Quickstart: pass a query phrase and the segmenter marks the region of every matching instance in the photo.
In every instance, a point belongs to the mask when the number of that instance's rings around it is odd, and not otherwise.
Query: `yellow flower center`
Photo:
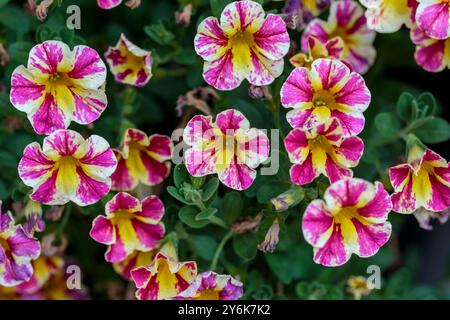
[[[134,218],[134,214],[131,211],[123,209],[120,209],[113,213],[113,216],[111,221],[113,225],[119,225],[121,222],[128,221]]]
[[[334,96],[330,92],[325,90],[321,90],[321,91],[316,92],[313,97],[313,103],[315,107],[327,107],[330,109],[334,109],[335,107],[335,100]]]
[[[333,217],[336,223],[337,223],[341,224],[351,220],[353,218],[357,218],[359,219],[360,217],[357,211],[354,207],[344,207],[337,211],[338,212],[333,213]]]
[[[50,86],[54,87],[57,86],[65,86],[67,87],[72,86],[72,82],[68,75],[66,73],[60,72],[59,72],[52,74],[49,78]]]
[[[240,30],[230,37],[228,46],[232,51],[232,57],[234,66],[236,70],[248,71],[250,67],[251,63],[251,48],[255,48],[255,46],[253,34],[247,31]]]
[[[0,237],[0,246],[3,250],[4,252],[8,252],[10,251],[10,247],[6,239]]]
[[[203,291],[202,291],[199,296],[194,299],[198,300],[219,300],[219,292],[214,290],[215,289],[208,289]]]

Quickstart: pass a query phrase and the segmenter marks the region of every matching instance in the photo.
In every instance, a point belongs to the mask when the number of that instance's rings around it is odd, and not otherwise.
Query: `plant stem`
[[[224,222],[221,218],[214,216],[213,216],[209,218],[209,221],[214,224],[228,230],[229,228],[225,221]]]
[[[232,231],[229,231],[224,237],[219,244],[215,252],[211,263],[210,270],[214,271],[217,267],[218,261],[225,245],[227,242],[234,234]]]

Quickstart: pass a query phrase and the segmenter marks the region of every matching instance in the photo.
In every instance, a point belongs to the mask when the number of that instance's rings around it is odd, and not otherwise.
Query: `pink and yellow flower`
[[[15,108],[26,113],[35,131],[39,134],[49,134],[59,129],[66,129],[72,120],[80,124],[88,124],[98,119],[107,105],[107,98],[104,89],[106,78],[106,67],[96,51],[86,46],[76,46],[72,52],[65,43],[58,41],[46,41],[33,47],[29,54],[28,67],[20,66],[15,69],[11,78],[11,84],[10,101]]]
[[[329,40],[325,43],[323,43],[316,38],[312,36],[307,39],[308,47],[306,53],[301,52],[291,57],[290,60],[291,64],[295,67],[305,67],[311,70],[311,66],[314,61],[320,58],[336,59],[340,60],[344,47],[344,43],[341,37],[336,37]]]
[[[199,25],[195,39],[195,51],[205,60],[203,76],[207,83],[219,90],[231,90],[237,88],[245,78],[252,84],[260,86],[271,84],[282,73],[284,65],[283,57],[287,54],[289,47],[289,37],[284,21],[278,15],[270,14],[265,18],[265,13],[263,8],[259,3],[251,1],[235,1],[225,7],[220,18],[220,22],[214,17],[208,17]]]
[[[300,127],[306,129],[313,128],[328,121],[331,118],[336,118],[343,129],[343,135],[354,135],[358,134],[363,130],[365,122],[363,113],[367,108],[370,102],[371,96],[369,91],[362,76],[350,70],[345,64],[337,60],[323,59],[319,59],[313,62],[310,71],[306,68],[297,68],[292,72],[283,85],[281,89],[281,102],[284,107],[295,109],[288,112],[287,119],[293,128]]]
[[[112,190],[128,191],[133,189],[140,183],[149,186],[153,186],[159,184],[169,175],[171,164],[169,160],[171,159],[173,150],[173,144],[169,136],[156,134],[148,136],[142,131],[130,128],[126,130],[121,148],[114,151],[118,161],[118,165],[116,170],[112,176]]]
[[[149,266],[152,262],[158,250],[156,249],[149,251],[145,252],[136,250],[127,256],[124,260],[117,262],[113,263],[113,267],[115,271],[125,279],[130,281],[132,280],[131,275],[131,271],[139,267]]]
[[[398,165],[389,169],[389,176],[395,192],[391,197],[393,205],[393,211],[400,213],[412,213],[422,207],[429,211],[438,212],[447,209],[450,205],[450,172],[449,163],[439,155],[428,148],[424,150],[421,147],[417,146],[410,150],[408,157],[408,163]]]
[[[207,271],[198,275],[194,281],[190,284],[188,288],[176,297],[176,299],[189,300],[237,300],[243,296],[243,284],[239,281],[228,275],[221,275],[211,271]]]
[[[293,16],[295,20],[298,30],[302,29],[313,19],[318,16],[326,9],[330,6],[331,0],[286,0],[286,4],[283,10],[284,13]]]
[[[446,0],[417,0],[418,4],[415,17],[418,27],[428,36],[432,38],[441,40],[446,39],[450,37],[450,1]]]
[[[411,18],[411,8],[409,5],[410,0],[360,0],[361,4],[367,8],[365,15],[367,19],[367,24],[369,28],[381,33],[392,33],[397,31],[404,25],[410,27],[412,23]]]
[[[375,185],[360,179],[352,178],[340,180],[332,184],[325,192],[324,197],[325,201],[318,199],[311,202],[306,209],[302,222],[303,237],[314,247],[314,261],[319,264],[330,267],[344,265],[349,259],[353,253],[361,257],[371,257],[389,240],[391,232],[391,225],[387,220],[388,214],[393,207],[388,194],[383,188],[382,184],[376,181]]]
[[[100,215],[94,219],[90,233],[91,237],[98,242],[108,245],[108,249],[105,255],[105,260],[109,262],[118,262],[123,260],[135,250],[144,251],[149,251],[155,248],[164,235],[165,229],[161,221],[164,214],[164,206],[160,199],[153,195],[147,197],[141,201],[125,192],[121,192],[116,195],[106,204],[105,209],[106,216]]]
[[[14,220],[10,212],[2,213],[0,201],[0,286],[12,287],[29,280],[33,274],[33,267],[31,261],[37,259],[40,254],[40,245],[38,241],[26,234],[21,225],[16,225]]]
[[[332,1],[328,21],[324,21],[319,19],[315,19],[309,23],[302,36],[302,48],[305,52],[308,47],[308,39],[311,35],[317,38],[323,43],[336,37],[341,37],[344,43],[344,48],[342,54],[342,60],[352,68],[352,70],[362,74],[368,71],[369,67],[375,62],[376,51],[373,45],[376,33],[367,27],[366,18],[363,10],[357,2],[349,0]]]
[[[26,185],[33,188],[33,192],[30,197],[32,200],[51,205],[61,205],[71,201],[81,206],[85,206],[96,202],[109,192],[111,185],[110,177],[117,165],[117,161],[111,148],[105,139],[94,134],[86,140],[77,132],[70,130],[58,130],[44,139],[42,148],[37,142],[29,144],[25,149],[19,164],[19,176]]]
[[[342,133],[342,129],[336,119],[334,119],[326,124],[319,125],[316,129],[310,130],[305,130],[301,128],[297,128],[291,131],[285,139],[284,143],[290,159],[294,164],[290,170],[291,181],[295,184],[302,185],[310,183],[321,174],[327,176],[332,183],[346,177],[353,177],[353,172],[349,168],[357,166],[364,149],[363,141],[359,138],[354,136],[348,137],[344,137]]]
[[[198,177],[207,175],[217,173],[220,181],[227,186],[236,190],[243,190],[248,188],[253,182],[256,176],[256,168],[269,157],[269,141],[265,133],[260,130],[254,128],[250,128],[249,122],[243,114],[234,109],[228,109],[218,114],[215,123],[212,122],[212,117],[199,115],[193,117],[188,123],[184,131],[183,139],[185,143],[192,147],[185,152],[184,158],[188,172],[193,176]]]
[[[434,39],[428,36],[418,27],[414,26],[411,30],[410,35],[411,39],[416,46],[415,57],[416,63],[422,67],[425,70],[429,72],[440,72],[447,68],[450,68],[450,37],[443,40]]]
[[[105,57],[110,67],[111,72],[113,73],[117,82],[131,85],[139,87],[142,87],[146,85],[152,76],[152,59],[151,52],[143,49],[130,42],[123,33],[115,47],[110,47],[105,54]]]
[[[189,287],[189,285],[193,282],[197,275],[197,266],[194,261],[182,262],[178,262],[178,258],[173,248],[166,250],[167,244],[156,255],[150,265],[137,268],[131,271],[131,276],[137,287],[136,296],[139,300],[158,300],[171,299],[177,296]]]

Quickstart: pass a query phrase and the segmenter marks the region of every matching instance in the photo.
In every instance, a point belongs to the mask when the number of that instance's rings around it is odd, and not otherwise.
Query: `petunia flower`
[[[337,60],[323,59],[319,59],[313,62],[310,71],[306,68],[295,68],[281,88],[281,104],[285,107],[295,109],[288,112],[287,119],[291,126],[294,128],[300,127],[306,129],[313,128],[328,121],[331,118],[336,118],[343,129],[344,135],[354,135],[358,134],[363,130],[365,121],[363,113],[367,108],[370,102],[371,96],[369,91],[362,76],[350,70],[345,64]]]
[[[123,1],[124,0],[97,0],[97,2],[100,8],[105,9],[111,9],[116,7],[120,5]],[[141,0],[129,0],[125,2],[125,5],[129,7],[131,9],[135,9],[139,7],[141,3]]]
[[[179,262],[173,247],[168,249],[166,243],[156,255],[150,265],[143,267],[139,267],[131,271],[131,276],[137,288],[136,297],[140,300],[161,300],[174,298],[187,289],[197,276],[197,264],[193,261],[183,262]]]
[[[196,115],[189,121],[184,131],[183,141],[192,148],[185,151],[184,158],[188,172],[193,176],[198,177],[207,175],[217,173],[220,181],[227,186],[236,190],[243,190],[248,188],[253,182],[256,176],[256,168],[269,157],[269,141],[265,133],[258,129],[250,128],[249,122],[243,114],[234,109],[228,109],[218,114],[214,124],[211,116]]]
[[[367,24],[369,28],[381,33],[392,33],[398,31],[404,25],[410,28],[412,23],[411,16],[412,9],[409,5],[410,0],[360,0],[360,3],[367,8],[365,15],[367,19]]]
[[[297,30],[301,30],[313,19],[318,16],[326,9],[330,6],[331,0],[309,0],[305,1],[299,0],[287,0],[284,9],[283,7],[283,12],[294,17],[295,19]]]
[[[365,296],[369,295],[372,291],[372,289],[369,289],[367,284],[368,280],[363,276],[350,276],[348,280],[347,281],[347,287],[346,291],[352,295],[354,300],[361,300],[362,297]]]
[[[145,252],[137,250],[134,251],[130,254],[123,260],[118,262],[113,263],[113,267],[115,271],[125,279],[129,281],[132,280],[131,275],[131,271],[139,267],[149,266],[152,262],[158,250],[155,249],[150,251]]]
[[[428,36],[418,27],[414,26],[410,32],[411,41],[416,45],[415,56],[416,63],[428,72],[440,72],[447,68],[450,68],[450,37],[443,40],[434,39]]]
[[[252,84],[260,86],[272,83],[282,73],[284,65],[283,57],[287,54],[290,44],[286,26],[282,18],[271,13],[265,18],[264,8],[259,3],[252,1],[236,1],[229,4],[224,8],[219,21],[214,17],[209,17],[202,21],[198,27],[197,34],[194,41],[196,52],[205,60],[203,74],[205,81],[212,86],[220,90],[231,90],[237,88],[245,78]]]
[[[109,65],[111,71],[114,75],[117,82],[132,85],[138,87],[142,87],[146,85],[152,76],[152,59],[151,52],[143,49],[130,42],[123,33],[115,47],[109,47],[108,51],[105,53],[105,57]]]
[[[45,223],[42,217],[42,207],[41,203],[32,200],[28,200],[23,211],[26,221],[24,227],[25,232],[31,236],[33,236],[34,232],[40,232],[44,231],[45,227]]]
[[[96,217],[92,223],[92,227],[90,231],[90,236],[96,241],[108,245],[108,249],[105,255],[105,260],[109,262],[118,262],[123,260],[135,250],[144,251],[149,251],[157,246],[157,242],[163,238],[165,230],[164,226],[161,222],[164,212],[164,206],[160,199],[153,195],[147,197],[141,201],[125,192],[121,192],[117,194],[106,204],[105,209],[106,216],[100,215]]]
[[[366,18],[363,10],[357,2],[349,0],[332,1],[328,21],[324,21],[317,18],[311,21],[306,28],[302,36],[302,50],[306,52],[308,47],[308,39],[311,35],[317,38],[323,43],[336,37],[341,37],[344,42],[344,49],[342,53],[342,60],[352,68],[352,70],[361,74],[366,73],[375,60],[376,51],[373,45],[376,33],[367,27]]]
[[[446,39],[450,37],[450,2],[447,0],[417,0],[418,4],[416,12],[415,20],[419,28],[428,36],[432,38],[441,40]]]
[[[198,275],[195,280],[191,283],[187,289],[178,295],[175,299],[186,300],[237,300],[243,296],[243,284],[239,281],[228,275],[221,275],[211,271],[207,271]]]
[[[305,67],[310,69],[313,62],[319,58],[340,59],[344,48],[344,43],[341,37],[336,37],[327,41],[323,43],[313,36],[310,36],[307,41],[308,47],[305,53],[301,52],[291,57],[289,61],[295,67]]]
[[[11,77],[10,101],[15,108],[26,113],[36,133],[41,134],[50,134],[59,129],[66,129],[72,121],[82,124],[88,124],[98,119],[108,104],[104,88],[106,77],[106,67],[97,52],[93,49],[86,46],[76,46],[72,52],[65,43],[51,40],[40,43],[30,50],[27,68],[21,65],[15,69]]]
[[[70,130],[58,130],[44,139],[42,148],[37,142],[30,143],[25,149],[18,168],[20,177],[25,184],[33,188],[33,192],[30,197],[34,201],[50,205],[61,205],[71,201],[81,206],[85,206],[96,202],[109,192],[111,185],[110,177],[117,165],[117,161],[111,148],[105,139],[94,134],[86,140],[77,132]]]
[[[364,149],[364,144],[362,140],[356,136],[344,137],[342,133],[342,129],[336,119],[325,124],[319,125],[316,129],[310,130],[305,130],[301,128],[293,129],[287,136],[284,141],[285,146],[291,162],[295,164],[290,168],[290,174],[291,180],[294,184],[301,185],[309,184],[321,174],[325,175],[331,183],[347,177],[353,177],[353,172],[349,168],[357,166]]]
[[[1,201],[0,203],[0,286],[12,287],[29,280],[33,274],[33,267],[31,261],[37,259],[40,254],[40,245],[38,241],[27,234],[24,230],[21,225],[16,225],[14,220],[10,212],[3,213],[1,207]]]
[[[159,184],[169,175],[171,164],[169,160],[171,159],[173,150],[173,144],[169,136],[156,134],[148,136],[141,130],[128,128],[125,133],[122,145],[119,149],[114,151],[118,161],[118,165],[116,170],[111,177],[113,190],[128,191],[133,189],[140,183],[145,185],[152,186]]]
[[[438,212],[445,210],[450,206],[450,172],[449,163],[439,155],[433,151],[427,148],[425,150],[418,145],[410,149],[408,156],[408,162],[403,164],[398,165],[389,169],[389,176],[395,192],[391,197],[393,205],[393,211],[400,213],[414,213],[418,208],[423,208],[429,211]]]
[[[392,207],[388,193],[384,190],[382,184],[376,181],[374,185],[361,179],[352,178],[340,180],[332,184],[325,192],[324,197],[325,201],[318,199],[311,202],[306,209],[302,222],[302,229],[305,240],[314,247],[314,261],[319,264],[330,267],[344,265],[349,259],[353,253],[361,257],[372,257],[389,240],[391,233],[391,224],[386,220]]]

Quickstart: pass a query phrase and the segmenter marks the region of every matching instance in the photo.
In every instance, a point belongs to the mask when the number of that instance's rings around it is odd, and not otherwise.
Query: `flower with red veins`
[[[44,139],[42,148],[37,142],[30,143],[25,149],[18,168],[20,177],[25,184],[33,188],[33,192],[29,197],[34,201],[50,205],[61,205],[71,201],[81,206],[85,206],[97,202],[110,191],[111,185],[110,177],[116,168],[117,161],[111,148],[105,139],[94,134],[86,140],[77,132],[70,130],[58,130]]]
[[[125,131],[122,147],[114,151],[118,161],[118,165],[116,170],[111,177],[113,190],[128,191],[133,190],[139,183],[149,186],[154,186],[160,183],[169,175],[171,165],[170,160],[172,156],[173,148],[173,144],[169,136],[156,134],[148,136],[142,131],[130,128]]]
[[[0,204],[0,286],[13,287],[29,280],[33,274],[33,270],[32,261],[39,257],[41,249],[38,240],[31,237],[25,232],[21,225],[16,225],[14,220],[10,212],[3,213],[1,209],[1,201]]]
[[[130,42],[123,33],[115,47],[110,47],[105,54],[105,57],[109,65],[111,71],[115,77],[116,81],[120,83],[127,84],[138,87],[142,87],[146,85],[152,76],[152,59],[151,52],[143,49]]]
[[[187,289],[178,295],[175,299],[184,300],[237,300],[241,298],[243,294],[243,284],[239,281],[228,275],[221,275],[211,271],[207,271],[198,275],[195,280],[191,283]]]
[[[393,205],[393,211],[406,214],[413,213],[421,207],[429,211],[438,212],[445,210],[450,206],[450,172],[449,163],[439,155],[426,147],[425,151],[421,146],[416,146],[410,149],[408,156],[408,162],[389,168],[389,177],[395,192],[391,197]]]
[[[20,66],[15,69],[11,77],[10,101],[15,108],[26,113],[36,133],[48,135],[59,129],[66,129],[72,121],[83,125],[89,124],[98,119],[107,105],[107,98],[104,89],[106,78],[106,67],[95,50],[86,46],[76,46],[72,52],[64,42],[50,40],[42,43],[32,48],[29,54],[28,67]]]
[[[295,67],[305,67],[311,70],[311,66],[314,61],[321,58],[336,59],[340,60],[344,47],[344,42],[340,37],[336,37],[327,41],[326,43],[323,43],[313,36],[309,37],[307,42],[308,46],[306,53],[301,52],[291,57],[289,61]]]
[[[415,21],[420,29],[429,37],[436,39],[442,40],[446,39],[450,37],[450,0],[417,0],[418,4],[416,11]]]
[[[415,56],[416,63],[428,72],[440,72],[447,68],[450,68],[450,38],[439,40],[429,37],[419,27],[415,26],[410,30],[410,35],[412,42],[416,45]]]
[[[297,30],[301,30],[312,20],[321,14],[325,10],[330,6],[331,0],[287,0],[282,12],[288,15],[294,17],[295,23]]]
[[[256,176],[256,168],[269,157],[269,140],[263,131],[250,127],[249,122],[242,113],[234,109],[229,109],[217,114],[215,123],[212,122],[212,117],[199,115],[193,117],[188,123],[184,131],[183,141],[192,148],[186,150],[184,157],[188,173],[195,177],[199,177],[217,173],[220,181],[225,185],[236,190],[245,190],[251,186]]]
[[[133,280],[131,279],[131,271],[139,267],[149,266],[152,262],[158,250],[156,249],[149,251],[145,252],[136,250],[127,256],[124,260],[117,262],[113,263],[113,267],[115,271],[125,279],[129,281]]]
[[[237,88],[245,78],[253,85],[261,86],[270,84],[282,73],[284,66],[283,57],[288,53],[290,42],[285,23],[280,16],[272,14],[265,16],[265,11],[259,3],[252,1],[236,1],[229,4],[224,8],[219,21],[214,17],[208,17],[200,23],[194,42],[196,53],[205,60],[203,72],[203,77],[207,83],[219,90],[231,90]]]
[[[105,260],[109,262],[118,262],[123,260],[135,250],[144,251],[149,251],[156,248],[158,242],[163,238],[165,230],[164,226],[161,220],[164,214],[164,206],[160,199],[153,195],[147,197],[141,201],[125,192],[120,192],[113,197],[105,206],[105,216],[101,215],[95,218],[89,235],[97,242],[108,245],[108,249],[105,254]]]
[[[314,262],[324,266],[333,267],[345,264],[353,254],[363,257],[369,257],[375,255],[382,246],[389,240],[391,233],[391,225],[387,220],[388,214],[392,208],[392,204],[388,194],[380,182],[370,183],[361,179],[352,178],[340,180],[334,183],[325,191],[324,200],[318,199],[311,202],[306,209],[302,222],[303,238],[314,247]]]
[[[285,139],[284,143],[290,159],[294,164],[290,170],[290,174],[291,180],[294,184],[301,185],[309,184],[321,174],[325,175],[329,180],[332,183],[344,178],[353,176],[353,172],[350,168],[357,166],[364,149],[364,144],[362,140],[355,136],[343,137],[342,130],[336,118],[326,124],[319,125],[316,129],[310,130],[306,130],[299,128],[292,130]]]
[[[352,68],[352,70],[362,74],[366,73],[370,67],[374,62],[376,55],[376,51],[373,45],[376,33],[368,28],[364,11],[357,2],[349,0],[332,1],[328,21],[324,21],[317,18],[310,22],[306,28],[302,36],[302,50],[306,52],[308,48],[308,40],[310,36],[314,36],[323,43],[336,37],[340,37],[344,43],[344,48],[342,54],[342,60]]]
[[[355,72],[351,72],[345,64],[338,60],[318,59],[311,66],[311,71],[303,67],[294,69],[281,88],[281,104],[287,108],[293,108],[287,115],[287,120],[293,128],[311,129],[328,121],[332,118],[336,118],[343,130],[343,134],[347,136],[359,134],[364,129],[365,120],[363,113],[369,105],[371,99],[371,95],[362,76]]]
[[[412,23],[411,18],[411,14],[412,10],[409,4],[410,0],[360,0],[360,3],[367,8],[365,15],[367,19],[367,24],[369,28],[381,33],[392,33],[398,31],[404,25],[410,28]]]

